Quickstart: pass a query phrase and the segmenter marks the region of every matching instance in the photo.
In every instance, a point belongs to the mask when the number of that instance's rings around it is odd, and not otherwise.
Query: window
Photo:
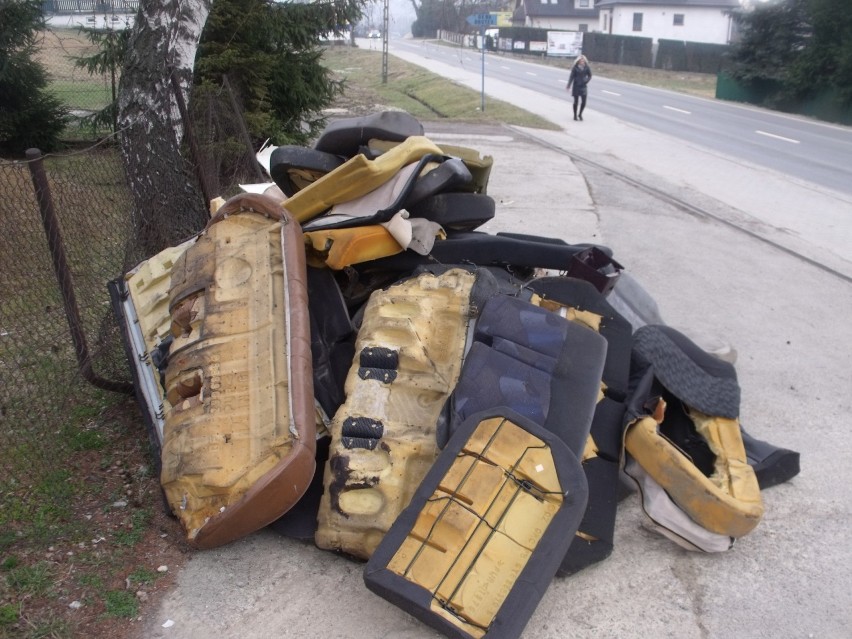
[[[588,8],[589,6],[589,0],[577,0],[577,5],[575,5],[579,8]]]
[[[588,31],[588,24],[584,24],[582,23],[578,25],[578,28],[579,32],[583,32],[584,33]]]
[[[676,26],[683,26],[684,24],[684,14],[677,14],[677,13],[673,15],[673,25]]]
[[[633,32],[641,32],[642,28],[643,14],[641,13],[633,13]]]

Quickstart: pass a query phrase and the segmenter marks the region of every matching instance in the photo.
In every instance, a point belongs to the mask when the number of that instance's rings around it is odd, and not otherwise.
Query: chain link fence
[[[62,517],[76,458],[80,451],[96,449],[112,438],[103,429],[117,427],[100,423],[97,416],[105,407],[124,401],[132,391],[131,376],[117,322],[112,310],[106,285],[153,252],[135,242],[133,203],[114,134],[95,142],[75,143],[78,149],[44,156],[32,149],[25,159],[0,159],[0,425],[5,438],[0,450],[0,550],[35,530],[33,524],[51,513]],[[236,100],[224,84],[220,91],[208,91],[183,124],[185,131],[193,131],[195,156],[186,147],[181,166],[165,167],[175,178],[174,189],[185,189],[187,174],[223,197],[235,193],[240,182],[257,182],[259,177]],[[97,109],[111,102],[111,77],[81,76],[82,70],[56,63],[49,66],[53,88],[73,111]],[[70,49],[67,30],[45,36],[44,59],[66,57]],[[187,231],[188,220],[199,220],[198,212],[175,212],[171,219],[182,234]],[[76,139],[76,129],[70,128],[65,138]],[[139,437],[146,437],[139,421]]]
[[[0,421],[6,439],[0,450],[0,529],[7,535],[18,532],[18,524],[30,522],[42,513],[60,511],[45,502],[68,497],[56,484],[64,482],[74,453],[103,439],[95,423],[81,417],[104,398],[98,389],[85,381],[85,375],[98,382],[103,390],[128,391],[129,373],[105,292],[105,282],[121,271],[128,228],[126,187],[115,147],[99,147],[82,153],[12,162],[0,161],[0,377]],[[43,182],[37,191],[34,180]]]

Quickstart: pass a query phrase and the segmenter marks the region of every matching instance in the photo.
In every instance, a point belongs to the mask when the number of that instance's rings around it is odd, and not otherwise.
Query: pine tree
[[[251,136],[259,142],[271,137],[276,144],[305,144],[326,124],[320,112],[342,91],[342,86],[321,63],[320,37],[323,33],[340,31],[360,19],[363,0],[339,0],[315,3],[277,3],[266,0],[216,0],[202,34],[195,65],[195,82],[208,90],[221,87],[225,78],[244,108],[244,116]]]
[[[784,0],[781,2],[756,6],[752,11],[740,14],[739,21],[741,40],[734,49],[731,56],[732,66],[730,70],[733,77],[744,82],[763,80],[786,81],[792,64],[801,55],[810,32],[807,9],[807,0]]]
[[[805,97],[819,91],[832,91],[836,96],[836,106],[841,110],[849,110],[852,106],[852,16],[848,2],[844,0],[808,0],[811,31],[802,54],[793,63],[788,79],[793,90],[800,96]]]
[[[850,121],[852,117],[852,19],[847,0],[781,0],[757,7],[740,15],[742,38],[730,57],[732,63],[730,74],[748,86],[769,82],[771,86],[764,103],[785,110],[813,113],[832,120]]]
[[[95,131],[104,126],[110,127],[114,133],[117,129],[117,95],[119,75],[127,49],[130,33],[128,29],[96,29],[80,27],[79,32],[85,36],[91,43],[97,47],[96,51],[90,55],[76,57],[74,61],[75,67],[84,69],[91,75],[109,75],[111,91],[111,102],[101,110],[82,120],[81,125],[89,126]]]
[[[54,149],[58,144],[58,138],[67,121],[67,110],[56,97],[47,91],[48,79],[44,68],[35,58],[38,42],[38,32],[45,26],[39,0],[0,0],[0,151],[15,153],[20,153],[33,146],[45,152]]]
[[[415,9],[417,17],[411,28],[414,37],[435,37],[439,29],[461,30],[465,27],[461,23],[459,13],[455,4],[440,0],[421,0],[419,4],[412,0],[412,4]]]

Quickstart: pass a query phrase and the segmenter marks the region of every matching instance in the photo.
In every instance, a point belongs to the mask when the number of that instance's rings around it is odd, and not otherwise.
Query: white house
[[[599,25],[595,30],[610,34],[651,37],[656,41],[664,39],[721,44],[730,44],[733,26],[732,10],[741,8],[740,0],[599,0],[596,5],[599,15]]]
[[[522,26],[545,29],[571,31],[590,31],[597,30],[598,20],[598,11],[595,5],[595,0],[516,0],[515,7],[512,17],[512,26]]]

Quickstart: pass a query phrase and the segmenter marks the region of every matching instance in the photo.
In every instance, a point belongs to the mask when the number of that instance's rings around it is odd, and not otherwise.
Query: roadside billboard
[[[547,56],[576,57],[582,53],[583,36],[583,32],[565,31],[548,31],[547,36],[548,40],[547,45]]]
[[[501,27],[512,27],[512,12],[496,12],[491,14],[496,16],[496,26]]]

